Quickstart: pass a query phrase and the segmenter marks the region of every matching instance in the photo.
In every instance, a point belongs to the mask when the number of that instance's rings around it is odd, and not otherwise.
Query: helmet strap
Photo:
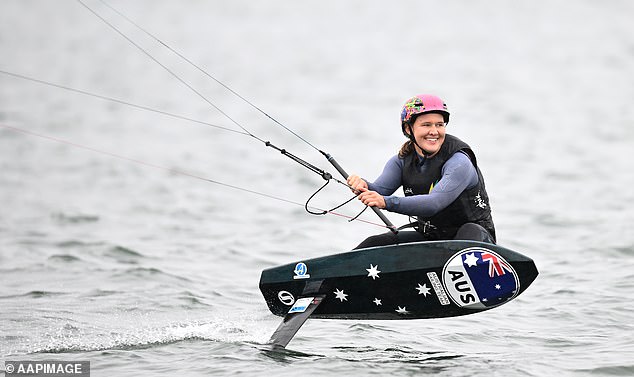
[[[407,125],[409,129],[409,133],[408,136],[411,142],[418,147],[418,148],[422,153],[425,158],[429,158],[432,154],[423,149],[417,142],[414,136],[413,128],[412,124],[408,122]]]

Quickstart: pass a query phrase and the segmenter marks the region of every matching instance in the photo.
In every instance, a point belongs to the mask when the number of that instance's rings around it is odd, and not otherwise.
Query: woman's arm
[[[424,195],[416,195],[404,197],[390,196],[384,196],[385,208],[390,211],[412,216],[430,217],[436,214],[451,204],[465,189],[473,187],[478,183],[478,175],[476,170],[468,156],[463,153],[455,153],[443,166],[441,179],[434,188],[431,193]]]

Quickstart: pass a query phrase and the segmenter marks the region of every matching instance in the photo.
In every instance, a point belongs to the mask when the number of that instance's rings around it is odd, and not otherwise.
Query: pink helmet
[[[403,108],[401,114],[401,123],[404,128],[405,123],[409,123],[416,115],[427,113],[438,113],[443,116],[445,123],[448,123],[450,114],[447,109],[447,107],[443,100],[437,96],[425,94],[420,94],[408,99]]]

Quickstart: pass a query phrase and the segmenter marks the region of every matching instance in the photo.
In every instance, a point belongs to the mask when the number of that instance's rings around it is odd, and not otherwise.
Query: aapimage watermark
[[[5,377],[14,376],[61,377],[67,376],[80,377],[90,377],[90,361],[72,361],[50,360],[43,360],[41,361],[5,361]]]

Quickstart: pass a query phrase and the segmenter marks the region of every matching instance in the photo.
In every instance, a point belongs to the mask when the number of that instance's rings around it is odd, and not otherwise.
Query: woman
[[[445,104],[439,97],[432,95],[416,95],[406,102],[401,113],[401,126],[403,134],[409,139],[401,148],[398,154],[388,161],[381,175],[373,182],[368,182],[355,175],[348,177],[348,183],[365,205],[415,217],[417,221],[412,224],[416,231],[400,231],[397,235],[391,232],[370,237],[362,242],[356,249],[370,247],[429,240],[464,239],[495,243],[495,231],[488,197],[482,175],[477,165],[475,155],[468,145],[452,135],[446,134],[446,128],[450,115]],[[391,195],[402,185],[405,197]]]

